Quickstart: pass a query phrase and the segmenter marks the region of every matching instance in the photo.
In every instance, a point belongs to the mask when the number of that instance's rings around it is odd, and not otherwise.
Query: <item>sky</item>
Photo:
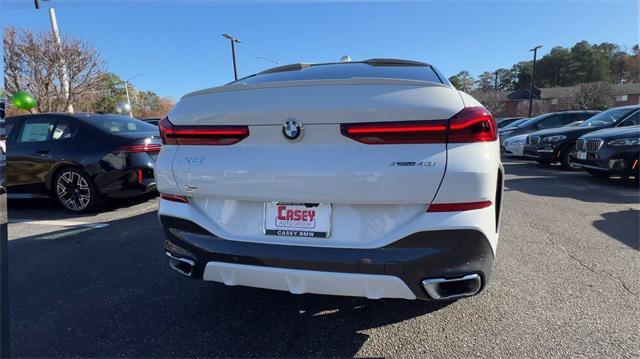
[[[555,46],[571,46],[582,39],[593,43],[612,42],[630,50],[640,37],[638,0],[598,0],[584,1],[564,0],[458,1],[377,1],[211,0],[51,0],[35,11],[32,0],[0,0],[0,20],[2,25],[41,31],[51,31],[47,8],[55,7],[62,36],[85,39],[98,49],[107,69],[126,79],[141,73],[133,82],[136,87],[176,99],[191,91],[221,85],[233,80],[230,44],[220,34],[229,33],[243,41],[237,47],[238,71],[240,76],[250,75],[275,65],[258,57],[266,57],[284,64],[302,62],[333,62],[349,54],[354,60],[378,57],[411,59],[432,63],[447,76],[468,69],[474,76],[532,58],[529,49],[542,44],[541,56]]]

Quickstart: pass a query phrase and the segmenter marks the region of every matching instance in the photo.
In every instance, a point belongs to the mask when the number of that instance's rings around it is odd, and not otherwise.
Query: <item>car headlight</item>
[[[555,135],[557,136],[552,136],[544,137],[542,140],[542,142],[549,143],[555,143],[563,140],[567,138],[566,137],[565,135]]]
[[[635,146],[640,145],[640,138],[624,138],[620,139],[615,139],[607,142],[608,145],[613,146]]]

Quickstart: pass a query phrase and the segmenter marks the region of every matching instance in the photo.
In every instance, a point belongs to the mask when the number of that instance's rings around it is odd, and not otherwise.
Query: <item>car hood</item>
[[[563,135],[568,137],[566,138],[575,138],[579,137],[584,134],[594,131],[598,130],[598,128],[590,127],[561,127],[557,128],[537,131],[530,134],[532,136],[538,136],[545,137],[559,135]]]
[[[628,127],[611,128],[599,130],[591,132],[581,137],[586,138],[584,139],[591,138],[608,139],[617,138],[636,137],[640,137],[640,126],[632,126]]]

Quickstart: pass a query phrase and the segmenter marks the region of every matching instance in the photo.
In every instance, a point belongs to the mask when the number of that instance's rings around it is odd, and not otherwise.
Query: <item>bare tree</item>
[[[569,109],[599,109],[604,110],[613,104],[613,92],[609,83],[603,82],[594,82],[592,83],[579,84],[566,98],[566,107]]]
[[[33,95],[37,103],[36,112],[53,112],[64,111],[70,104],[79,110],[88,109],[95,100],[96,94],[99,90],[99,76],[104,73],[104,64],[95,48],[84,40],[63,38],[61,49],[56,43],[52,33],[35,33],[29,30],[24,30],[7,27],[4,32],[3,42],[4,48],[4,62],[5,84],[8,96],[17,91],[27,91]],[[64,96],[62,88],[63,64],[66,64],[70,87],[70,91],[68,101]]]

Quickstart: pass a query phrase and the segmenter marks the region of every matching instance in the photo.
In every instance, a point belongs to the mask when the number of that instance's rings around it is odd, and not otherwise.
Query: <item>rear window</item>
[[[285,81],[316,80],[348,79],[353,78],[371,78],[402,79],[415,80],[442,83],[442,82],[431,66],[423,65],[375,65],[353,62],[355,63],[346,63],[314,65],[297,70],[270,73],[258,74],[254,75],[238,80],[237,82],[250,84],[257,83]]]
[[[139,120],[124,116],[110,115],[101,115],[99,116],[89,116],[82,118],[84,120],[103,131],[116,134],[117,133],[136,132],[157,131],[157,127]]]

